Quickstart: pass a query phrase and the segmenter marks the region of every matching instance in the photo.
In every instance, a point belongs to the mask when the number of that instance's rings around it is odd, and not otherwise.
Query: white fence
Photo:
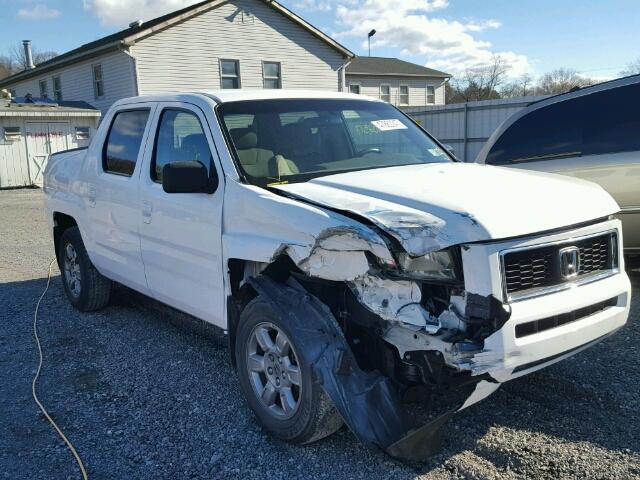
[[[498,126],[513,114],[533,102],[547,97],[544,96],[530,96],[510,99],[480,101],[429,107],[414,107],[402,108],[405,112],[417,121],[441,142],[452,146],[458,159],[469,162],[473,162],[483,146]]]

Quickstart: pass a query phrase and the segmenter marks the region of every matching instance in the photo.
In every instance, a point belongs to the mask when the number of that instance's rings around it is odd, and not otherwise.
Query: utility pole
[[[376,34],[376,30],[374,29],[372,29],[368,34],[368,38],[369,58],[371,55],[371,38]]]

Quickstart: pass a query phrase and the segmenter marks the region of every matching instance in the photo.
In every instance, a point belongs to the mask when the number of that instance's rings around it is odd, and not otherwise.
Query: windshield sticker
[[[378,120],[370,122],[381,131],[386,131],[395,130],[405,129],[409,128],[397,119],[389,119],[387,120]]]
[[[345,119],[358,119],[360,118],[360,114],[356,111],[350,110],[346,110],[342,112]]]
[[[431,155],[434,156],[445,156],[445,152],[442,149],[438,148],[433,148],[428,150]]]

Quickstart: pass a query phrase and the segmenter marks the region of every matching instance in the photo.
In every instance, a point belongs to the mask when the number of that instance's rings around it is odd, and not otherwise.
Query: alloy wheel
[[[279,419],[287,419],[292,417],[300,407],[302,382],[300,367],[296,353],[287,335],[278,327],[271,323],[261,323],[254,328],[249,337],[246,351],[247,359],[247,371],[253,391],[268,413]]]

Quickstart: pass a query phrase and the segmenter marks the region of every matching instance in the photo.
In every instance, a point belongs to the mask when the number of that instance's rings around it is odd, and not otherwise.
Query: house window
[[[426,88],[427,104],[435,104],[435,87],[433,86],[427,86]]]
[[[263,62],[263,87],[266,89],[278,89],[282,88],[281,81],[281,64],[277,62]]]
[[[220,60],[221,88],[226,89],[237,89],[241,88],[239,60]]]
[[[48,88],[47,81],[45,80],[40,80],[39,83],[40,97],[43,98],[47,98],[48,96]]]
[[[399,104],[402,105],[409,105],[409,86],[405,85],[400,85],[399,88]]]
[[[359,84],[349,84],[349,92],[353,94],[360,94],[361,92],[361,85]]]
[[[53,89],[54,101],[59,102],[63,100],[62,89],[61,84],[61,80],[59,76],[55,76],[57,77],[53,77]]]
[[[95,99],[99,99],[104,97],[104,86],[102,68],[103,67],[99,64],[92,66],[93,77],[94,95]]]
[[[391,89],[390,85],[380,85],[380,99],[386,102],[391,103]]]
[[[20,127],[4,127],[4,140],[8,142],[11,142],[20,140],[21,136],[21,134]]]
[[[75,127],[75,136],[77,141],[88,140],[90,139],[90,128],[88,127]]]

